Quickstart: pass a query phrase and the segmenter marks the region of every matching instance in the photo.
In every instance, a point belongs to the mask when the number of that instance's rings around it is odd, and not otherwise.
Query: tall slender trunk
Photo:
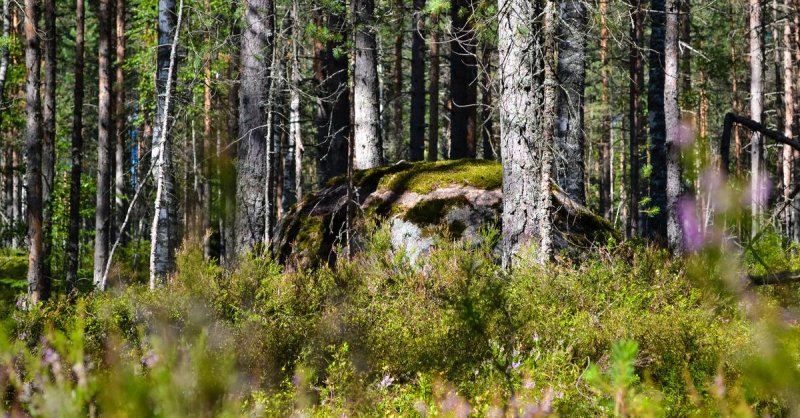
[[[434,161],[438,160],[439,118],[439,78],[440,74],[439,57],[439,46],[438,15],[434,12],[431,16],[430,46],[429,57],[430,55],[429,76],[429,115],[428,152],[427,160]]]
[[[410,112],[410,161],[420,161],[424,159],[425,113],[425,61],[424,57],[425,51],[425,32],[423,12],[425,7],[425,0],[413,0],[412,33],[411,91]]]
[[[657,211],[649,220],[648,231],[652,239],[667,244],[667,161],[664,88],[665,78],[664,68],[666,9],[665,0],[651,0],[651,26],[648,99],[648,116],[650,128],[650,158],[652,169],[650,180],[650,194],[652,205]]]
[[[763,102],[763,84],[764,62],[763,42],[761,34],[762,16],[760,0],[749,0],[750,56],[750,111],[751,119],[757,122],[762,122]],[[762,197],[762,190],[765,186],[762,179],[763,175],[763,142],[760,134],[755,132],[751,135],[751,213],[752,219],[751,236],[755,235],[760,228],[760,220],[765,202]]]
[[[555,135],[555,146],[556,178],[559,185],[569,196],[581,203],[585,202],[584,179],[584,165],[583,104],[585,77],[585,54],[587,19],[586,6],[582,0],[561,0],[558,28],[558,55],[557,78],[559,80],[557,116]],[[607,30],[604,25],[600,32],[606,35],[605,42],[601,34],[601,52],[604,61],[607,50]],[[610,171],[611,160],[603,153],[603,166]],[[607,91],[608,78],[603,61],[604,87]],[[605,14],[601,12],[601,19],[605,24]],[[605,210],[610,209],[610,202],[606,202]],[[605,0],[601,4],[601,11],[605,6]],[[611,146],[607,142],[604,147]]]
[[[151,156],[154,160],[154,176],[156,187],[156,193],[153,209],[153,219],[151,225],[150,276],[149,285],[152,290],[163,284],[167,275],[174,269],[175,227],[176,215],[175,188],[172,169],[171,142],[169,124],[172,87],[175,78],[177,62],[176,54],[178,38],[182,19],[183,0],[176,11],[175,0],[159,0],[159,15],[158,30],[159,44],[157,54],[156,87],[158,97],[154,124]]]
[[[213,143],[212,133],[212,119],[211,115],[212,105],[212,93],[211,89],[212,83],[211,59],[211,54],[207,52],[204,57],[203,74],[204,79],[203,106],[203,142],[202,149],[204,158],[199,159],[202,165],[202,180],[200,206],[200,220],[199,224],[202,237],[204,256],[207,260],[211,255],[211,244],[210,239],[212,192],[211,180],[213,169],[211,160]],[[205,0],[204,5],[206,14],[210,14],[210,0]],[[210,36],[206,35],[205,44],[205,48],[211,48]]]
[[[355,21],[354,31],[355,39],[353,92],[354,108],[354,120],[353,135],[354,145],[353,163],[355,169],[368,169],[381,165],[383,161],[379,115],[380,115],[379,105],[377,67],[377,41],[375,29],[374,0],[354,0],[352,4]]]
[[[735,42],[730,42],[730,48],[731,60],[732,104],[733,112],[739,114],[741,110],[738,84],[737,59],[737,50]],[[735,145],[734,146],[734,151],[736,158],[736,175],[741,177],[743,161],[743,150],[740,131],[739,127],[735,127],[733,132]],[[733,16],[735,15],[734,11],[738,5],[733,3],[738,0],[732,0],[728,4],[729,8],[728,12],[731,17],[730,22],[732,28],[735,24]]]
[[[13,182],[14,174],[12,148],[11,140],[4,144],[3,159],[3,215],[5,216],[8,227],[8,231],[12,231],[15,226],[13,207]],[[5,89],[10,57],[8,44],[4,43],[0,46],[0,108],[4,108],[6,103],[5,94]],[[3,0],[2,17],[2,35],[4,39],[8,39],[10,35],[10,0]],[[3,112],[0,112],[0,125],[2,124]],[[10,240],[2,243],[6,245],[11,245]]]
[[[12,199],[13,215],[12,219],[14,220],[15,230],[16,231],[16,225],[20,223],[25,216],[23,213],[23,206],[25,198],[23,194],[23,184],[24,182],[20,175],[22,158],[18,149],[15,146],[12,152],[13,192]],[[20,243],[18,234],[16,233],[12,236],[12,248],[18,248],[25,244]]]
[[[608,218],[612,204],[610,191],[612,187],[611,180],[611,120],[609,98],[608,44],[607,7],[607,1],[604,0],[600,2],[600,17],[601,21],[600,44],[601,76],[601,99],[603,115],[601,125],[601,137],[599,147],[600,160],[599,193],[599,212]],[[565,167],[559,171],[559,176],[563,176],[570,172],[568,168],[564,162]],[[562,188],[566,189],[567,183],[562,180]],[[585,201],[584,197],[579,201]]]
[[[76,0],[76,19],[74,75],[75,81],[73,93],[74,98],[71,143],[71,162],[70,181],[68,233],[66,249],[66,280],[67,292],[70,294],[77,290],[78,280],[80,234],[81,185],[83,142],[83,118],[84,80],[84,0]]]
[[[125,83],[124,66],[126,50],[125,29],[125,10],[126,4],[125,0],[116,0],[115,15],[116,45],[115,52],[116,56],[114,89],[115,95],[114,101],[115,107],[114,115],[115,121],[115,150],[114,207],[114,231],[122,237],[125,233],[120,229],[126,213],[126,191],[125,183],[127,140],[125,102]]]
[[[629,52],[629,76],[630,80],[629,89],[629,148],[630,164],[629,187],[629,236],[636,236],[642,233],[642,225],[639,207],[639,202],[641,198],[640,177],[640,169],[643,159],[641,155],[642,151],[640,145],[645,142],[645,129],[642,111],[641,94],[644,82],[644,72],[640,47],[643,45],[644,33],[643,13],[641,0],[634,0],[631,10],[633,24],[631,28],[631,44]]]
[[[95,231],[94,260],[94,277],[93,282],[95,287],[104,290],[102,280],[109,249],[111,214],[110,201],[112,191],[110,181],[112,160],[110,158],[112,122],[111,52],[112,7],[111,0],[100,0],[98,16],[99,24],[98,53],[98,138],[97,147],[98,151],[97,170]]]
[[[498,6],[500,10],[498,40],[501,88],[500,109],[501,131],[501,150],[503,170],[503,264],[508,267],[516,263],[516,254],[528,243],[538,244],[539,260],[544,261],[550,258],[552,250],[550,216],[551,199],[550,189],[553,137],[553,125],[555,113],[555,89],[551,83],[555,81],[554,56],[555,48],[554,33],[555,5],[554,1],[501,0]],[[538,26],[545,30],[534,30]]]
[[[267,159],[272,158],[268,153],[269,130],[267,128],[269,114],[265,111],[271,79],[271,67],[274,50],[274,5],[271,0],[247,0],[240,52],[241,57],[239,117],[239,139],[238,148],[235,243],[236,253],[240,255],[255,249],[265,239],[267,214],[270,209],[265,188],[269,179]]]
[[[43,275],[50,279],[52,272],[51,263],[52,241],[53,194],[56,154],[55,140],[56,134],[56,43],[57,37],[55,23],[56,17],[55,0],[44,0],[44,32],[42,36],[44,43],[44,87],[42,116],[43,120],[42,157],[43,239]]]
[[[25,38],[26,90],[26,148],[27,162],[26,169],[27,203],[26,216],[28,228],[29,253],[28,262],[28,298],[33,305],[49,298],[50,288],[49,278],[43,275],[43,227],[42,152],[43,152],[41,103],[39,87],[40,78],[39,35],[37,31],[38,12],[36,0],[25,0],[24,4],[25,20],[24,24]]]
[[[452,0],[450,11],[451,15],[453,39],[451,43],[450,66],[451,71],[450,82],[451,104],[450,129],[450,159],[467,158],[474,158],[476,154],[476,132],[477,78],[476,35],[474,31],[473,8],[473,0]]]
[[[299,37],[297,33],[297,8],[296,0],[292,2],[287,24],[287,48],[285,56],[287,62],[284,76],[288,98],[288,113],[285,119],[286,127],[282,136],[285,140],[283,147],[283,168],[281,204],[283,214],[287,213],[297,200],[297,185],[298,173],[296,164],[298,151],[296,141],[300,140],[300,117],[299,72],[297,66],[297,43]]]
[[[350,126],[350,90],[348,84],[348,55],[339,51],[344,45],[342,40],[347,38],[347,25],[343,16],[331,11],[324,19],[329,32],[336,34],[338,39],[330,39],[324,44],[319,41],[315,42],[314,76],[319,92],[315,122],[317,130],[316,146],[318,159],[317,180],[320,185],[324,185],[330,178],[346,174],[348,165]],[[318,14],[317,19],[319,25],[323,19]]]
[[[403,67],[404,33],[404,12],[403,1],[398,1],[395,7],[399,10],[398,19],[399,27],[395,38],[394,49],[394,63],[393,86],[394,96],[392,102],[394,125],[393,133],[391,141],[391,150],[393,161],[399,161],[405,159],[410,155],[406,148],[404,139],[405,129],[403,111],[405,103],[405,96],[403,88]]]
[[[782,60],[784,77],[783,89],[784,121],[784,135],[790,138],[794,136],[794,106],[795,108],[794,95],[793,46],[794,42],[792,7],[790,0],[784,2],[786,13],[783,26],[783,39],[784,47],[782,56]],[[792,174],[793,156],[793,149],[787,145],[783,145],[783,159],[784,199],[789,200],[790,198],[791,190],[795,185]],[[792,213],[788,213],[786,227],[791,237],[791,223]]]
[[[482,77],[481,84],[481,120],[482,148],[483,158],[489,160],[495,159],[495,152],[493,142],[494,133],[493,114],[494,103],[493,102],[493,89],[492,62],[493,48],[488,41],[482,41],[481,56]]]
[[[230,59],[227,70],[227,78],[230,82],[227,99],[227,143],[223,146],[218,146],[217,150],[218,164],[218,175],[220,179],[220,201],[221,207],[220,228],[222,255],[226,264],[231,264],[235,255],[235,236],[236,172],[233,162],[235,158],[238,144],[239,108],[239,54],[233,53]],[[235,18],[230,21],[230,31],[233,39],[239,39],[241,31]],[[232,3],[232,12],[235,13],[237,9],[237,3]],[[241,45],[234,43],[234,47]]]
[[[680,113],[678,101],[678,85],[680,78],[678,62],[679,20],[679,0],[667,0],[666,7],[666,17],[664,57],[665,68],[664,75],[664,108],[667,160],[667,182],[666,186],[667,200],[667,243],[673,253],[680,254],[683,250],[682,232],[677,215],[677,204],[682,191],[681,152],[680,153],[681,138]]]

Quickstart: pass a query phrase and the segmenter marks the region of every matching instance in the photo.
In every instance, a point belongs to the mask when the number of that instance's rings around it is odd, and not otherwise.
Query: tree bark
[[[750,111],[751,119],[760,123],[762,119],[763,105],[763,84],[764,62],[763,42],[761,34],[762,14],[760,0],[749,0],[750,56]],[[763,169],[763,144],[761,136],[757,133],[753,133],[751,140],[751,189],[753,193],[753,199],[751,207],[752,224],[751,229],[751,236],[755,235],[760,228],[760,221],[765,203],[761,198],[760,190],[764,187],[762,177],[764,176]]]
[[[404,13],[403,0],[396,2],[395,6],[398,10],[398,27],[394,45],[394,58],[393,91],[392,107],[394,111],[393,117],[394,119],[393,135],[390,146],[393,161],[398,161],[406,159],[409,154],[405,147],[405,142],[404,138],[405,130],[403,111],[405,103],[405,93],[403,89],[403,60],[404,38]]]
[[[172,88],[177,68],[176,53],[182,15],[183,0],[176,11],[175,0],[159,0],[159,15],[158,30],[159,44],[157,53],[156,86],[158,100],[153,131],[153,142],[151,154],[154,161],[154,175],[156,186],[156,192],[151,230],[150,273],[149,285],[151,290],[164,284],[167,276],[174,268],[174,262],[176,206],[174,188],[169,123]]]
[[[452,0],[451,13],[453,39],[451,43],[450,65],[451,73],[450,82],[451,104],[450,131],[450,159],[467,158],[474,158],[476,154],[476,125],[477,84],[476,36],[474,31],[473,10],[473,0]]]
[[[115,153],[114,204],[114,230],[116,234],[122,235],[125,233],[120,228],[124,219],[126,211],[127,192],[125,182],[127,142],[125,103],[125,81],[124,66],[126,50],[125,29],[125,10],[126,4],[125,0],[116,0],[115,15],[116,43],[115,51],[116,55],[114,88],[115,96],[114,100],[115,108],[114,114],[115,122],[115,144],[114,149]]]
[[[424,19],[423,14],[425,6],[425,0],[413,0],[412,33],[411,91],[410,114],[410,161],[420,161],[424,159],[425,113],[425,36]]]
[[[43,275],[43,246],[42,167],[43,137],[40,93],[39,89],[40,71],[39,40],[37,30],[38,13],[36,0],[25,0],[24,5],[25,20],[24,24],[25,40],[26,89],[26,149],[27,163],[26,168],[27,204],[26,214],[28,230],[29,253],[27,278],[28,282],[28,297],[32,305],[49,298],[50,287],[49,278]]]
[[[298,141],[302,144],[300,121],[300,77],[297,59],[299,35],[297,29],[297,0],[292,2],[287,29],[288,33],[288,44],[286,57],[288,62],[285,68],[285,77],[288,94],[287,134],[283,136],[286,140],[283,158],[283,181],[282,204],[283,213],[287,213],[297,201],[298,195],[298,179],[300,175],[297,165]]]
[[[317,108],[315,119],[317,130],[317,139],[318,183],[323,186],[329,179],[346,173],[348,165],[348,139],[350,135],[350,90],[348,84],[348,55],[340,51],[344,46],[342,39],[347,39],[346,20],[337,12],[330,12],[324,18],[328,31],[341,39],[330,39],[324,44],[319,41],[315,42],[314,78],[319,88]],[[317,16],[318,24],[322,24],[322,16]]]
[[[233,162],[235,158],[238,145],[239,107],[239,65],[238,54],[234,52],[231,56],[227,70],[227,77],[230,82],[227,99],[227,142],[225,146],[218,146],[217,151],[219,176],[220,180],[220,196],[221,208],[220,227],[222,242],[221,248],[222,257],[226,264],[230,265],[235,257],[235,229],[236,197],[236,172]],[[230,31],[233,39],[239,39],[241,32],[236,18],[230,20]],[[237,4],[232,2],[232,14],[236,13]],[[234,43],[234,47],[241,45]]]
[[[667,161],[667,207],[667,244],[674,254],[681,254],[683,250],[683,239],[682,232],[677,215],[677,204],[682,192],[682,176],[680,147],[682,139],[678,98],[678,85],[680,78],[678,61],[679,19],[679,0],[667,0],[666,11],[665,54],[664,58],[665,66],[664,103]]]
[[[634,0],[631,9],[633,24],[631,28],[631,44],[629,52],[629,76],[630,80],[629,89],[629,146],[630,164],[629,201],[630,206],[629,215],[630,222],[629,236],[639,236],[643,231],[639,207],[639,202],[641,198],[640,175],[641,164],[643,160],[641,146],[646,141],[644,119],[642,112],[641,93],[644,83],[644,69],[640,49],[643,44],[644,34],[643,12],[641,0]]]
[[[103,271],[108,257],[111,223],[110,217],[111,213],[110,201],[112,191],[110,181],[112,161],[110,157],[112,134],[112,100],[111,73],[112,13],[112,5],[110,0],[100,0],[98,13],[99,27],[98,50],[98,138],[97,147],[98,151],[97,170],[95,231],[94,260],[94,286],[100,290],[104,289],[102,281]]]
[[[782,56],[782,60],[784,77],[783,90],[784,120],[784,135],[791,138],[794,134],[794,121],[795,117],[794,112],[795,108],[794,97],[794,82],[793,59],[794,34],[792,26],[793,22],[791,1],[787,0],[784,5],[787,13],[786,14],[783,27],[783,39],[784,47]],[[783,154],[784,198],[788,202],[791,190],[796,186],[793,177],[793,164],[796,164],[793,158],[793,149],[787,145],[783,145]],[[792,224],[797,221],[792,219],[793,213],[789,212],[786,217],[787,221],[786,223],[788,235],[792,236],[793,227]]]
[[[200,158],[202,176],[201,183],[202,181],[200,201],[200,221],[199,223],[203,246],[204,256],[208,260],[211,256],[211,244],[210,240],[211,218],[212,191],[211,180],[213,169],[211,160],[213,143],[212,118],[211,114],[212,108],[212,87],[211,54],[207,51],[204,58],[203,73],[204,82],[203,97],[203,144],[201,148],[203,153],[203,158]],[[206,14],[210,14],[210,0],[205,0],[204,5]],[[206,48],[211,48],[211,39],[206,34]]]
[[[559,80],[557,118],[555,133],[555,146],[556,176],[557,184],[572,198],[583,205],[585,201],[584,180],[584,149],[583,120],[585,72],[586,59],[585,54],[587,23],[587,11],[583,0],[560,0],[560,17],[558,27],[558,56],[557,79]],[[603,158],[603,167],[610,166],[605,152]],[[604,26],[601,31],[605,32],[607,37],[607,30]],[[604,43],[601,34],[601,51]],[[610,202],[606,202],[606,209],[610,207]],[[601,19],[605,20],[605,15],[601,14]],[[605,1],[600,4],[603,9]],[[605,78],[607,88],[607,74]],[[605,148],[611,144],[604,144]]]
[[[241,255],[253,250],[258,250],[257,246],[264,243],[266,229],[266,217],[269,210],[266,190],[268,178],[267,159],[272,157],[268,153],[269,132],[267,128],[268,116],[265,107],[268,98],[274,43],[274,5],[271,0],[247,0],[241,44],[241,62],[239,102],[239,133],[237,175],[235,245],[237,254]]]
[[[76,20],[74,77],[75,81],[73,93],[74,98],[71,143],[71,160],[68,233],[65,258],[66,258],[66,283],[68,295],[77,291],[78,279],[80,235],[81,183],[83,143],[83,110],[84,88],[84,25],[85,21],[84,10],[84,0],[76,0]]]
[[[483,158],[489,160],[495,160],[495,153],[493,141],[494,136],[493,111],[494,106],[493,97],[493,86],[492,63],[493,48],[488,41],[483,41],[482,45],[481,62],[482,71],[481,90],[481,118],[482,148]]]
[[[3,159],[3,213],[5,217],[5,221],[8,226],[7,233],[13,233],[15,225],[13,202],[13,187],[14,179],[13,155],[12,151],[13,145],[9,140],[4,144]],[[5,88],[8,72],[10,57],[8,44],[3,43],[0,47],[0,107],[4,109],[6,102]],[[4,39],[9,39],[10,33],[10,0],[3,0],[2,19],[2,35]],[[2,242],[6,245],[11,245],[11,239]],[[0,112],[0,125],[2,124],[3,116],[3,112]]]
[[[665,0],[651,0],[651,26],[648,98],[648,116],[650,128],[650,157],[652,172],[650,179],[650,194],[652,206],[656,209],[656,213],[649,219],[648,231],[652,239],[663,244],[667,244],[667,161],[664,88],[665,79],[664,68],[666,8]]]
[[[501,150],[503,170],[503,213],[502,217],[503,263],[506,267],[516,264],[516,256],[522,247],[531,243],[538,245],[538,258],[541,263],[548,260],[552,253],[550,208],[552,204],[550,199],[553,129],[555,113],[554,13],[554,1],[501,0],[499,21],[498,42],[501,87],[500,108],[501,132]],[[535,29],[542,26],[542,32]]]
[[[355,38],[353,94],[354,106],[354,148],[353,163],[355,169],[367,169],[376,167],[382,164],[383,160],[380,126],[380,102],[378,92],[377,61],[377,43],[374,25],[374,0],[354,0],[352,3],[355,20],[354,32]]]
[[[43,249],[42,262],[43,274],[50,282],[52,274],[51,262],[52,242],[53,194],[56,154],[55,142],[56,138],[56,47],[56,19],[55,0],[44,0],[44,31],[42,35],[44,43],[44,64],[43,103],[42,114],[44,135],[42,139],[42,183],[43,227]]]
[[[440,73],[439,58],[439,43],[438,20],[438,16],[435,11],[431,16],[430,46],[429,57],[430,55],[429,78],[429,115],[428,152],[427,161],[435,161],[438,159],[439,119],[439,77]]]

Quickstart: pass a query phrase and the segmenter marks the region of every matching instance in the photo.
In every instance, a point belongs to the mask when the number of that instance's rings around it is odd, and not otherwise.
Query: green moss
[[[447,161],[418,163],[410,165],[406,169],[392,173],[385,173],[380,180],[378,187],[385,190],[391,190],[396,193],[400,193],[408,191],[425,194],[442,187],[450,185],[466,185],[486,190],[493,190],[502,186],[502,171],[501,166],[498,162],[482,160],[472,160],[464,159]]]
[[[407,211],[404,216],[404,219],[419,225],[424,225],[439,224],[444,218],[452,207],[468,205],[469,204],[465,197],[459,195],[458,197],[447,199],[436,199],[421,201]]]
[[[293,244],[296,253],[301,253],[308,252],[315,254],[324,238],[324,224],[322,218],[316,216],[306,215],[301,217],[300,223],[301,224]]]

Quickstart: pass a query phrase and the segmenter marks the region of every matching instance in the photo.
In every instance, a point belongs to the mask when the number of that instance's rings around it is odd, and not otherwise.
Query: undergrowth
[[[758,313],[744,306],[740,297],[720,291],[719,271],[701,258],[677,261],[664,251],[627,244],[598,249],[577,267],[564,263],[541,266],[523,253],[514,271],[501,271],[491,250],[491,235],[480,248],[466,243],[441,243],[419,264],[409,264],[401,251],[392,251],[387,230],[376,231],[363,252],[332,270],[286,272],[267,258],[249,257],[230,270],[203,259],[201,248],[189,244],[180,251],[177,271],[166,287],[155,291],[123,281],[107,292],[88,295],[73,302],[63,299],[24,311],[17,310],[0,336],[0,385],[4,413],[40,416],[289,416],[541,416],[545,415],[588,416],[785,415],[798,412],[798,337],[796,327],[781,318],[786,300],[760,296]]]

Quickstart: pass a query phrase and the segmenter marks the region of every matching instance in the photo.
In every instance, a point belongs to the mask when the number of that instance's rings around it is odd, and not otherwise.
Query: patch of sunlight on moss
[[[426,194],[438,188],[453,185],[473,186],[480,189],[489,190],[500,188],[502,184],[502,169],[500,163],[495,161],[462,159],[463,160],[454,160],[408,164],[405,169],[394,172],[384,172],[379,184],[379,189],[390,190],[396,193],[402,193],[408,191],[422,194]]]
[[[452,207],[457,206],[463,206],[469,204],[463,196],[458,197],[449,199],[439,199],[425,200],[418,203],[407,211],[404,217],[406,220],[421,225],[436,224],[440,223]]]
[[[301,225],[293,244],[297,251],[301,252],[306,250],[313,251],[319,244],[322,241],[324,233],[324,225],[323,221],[320,217],[308,215],[301,220]]]

